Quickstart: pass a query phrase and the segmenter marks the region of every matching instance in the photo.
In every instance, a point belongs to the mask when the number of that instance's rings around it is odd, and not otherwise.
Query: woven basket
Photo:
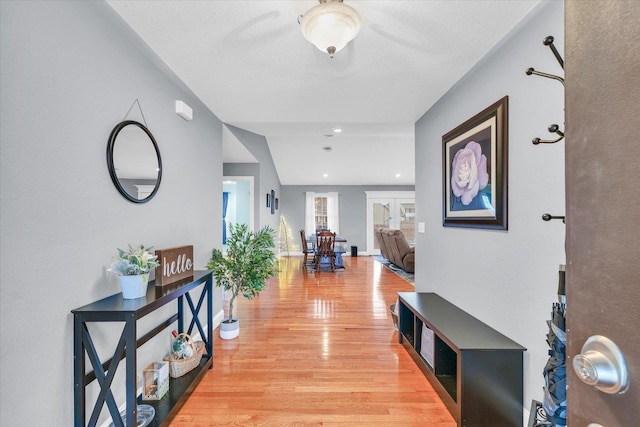
[[[393,322],[393,326],[395,330],[399,330],[399,319],[397,314],[396,313],[396,304],[392,304],[391,306],[390,304],[390,311],[392,316]]]
[[[188,373],[199,365],[205,348],[204,342],[200,341],[193,341],[189,335],[185,333],[180,333],[176,339],[181,336],[185,336],[187,343],[193,348],[193,355],[188,358],[178,358],[171,352],[166,355],[163,360],[168,361],[169,363],[169,375],[173,378],[178,378]]]

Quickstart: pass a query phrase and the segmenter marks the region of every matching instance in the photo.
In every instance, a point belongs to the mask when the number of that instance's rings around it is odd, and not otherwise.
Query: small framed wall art
[[[446,134],[442,137],[443,149],[443,227],[453,227],[479,228],[508,230],[507,218],[508,146],[508,97],[506,96],[496,102]]]
[[[273,190],[271,190],[271,210],[271,214],[275,214],[276,204],[275,191]]]

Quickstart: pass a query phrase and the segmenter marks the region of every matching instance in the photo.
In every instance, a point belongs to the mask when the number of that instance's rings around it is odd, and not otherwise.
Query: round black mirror
[[[135,203],[144,203],[150,200],[157,192],[161,181],[162,169],[161,156],[156,142],[153,136],[146,126],[138,122],[127,120],[117,124],[110,134],[107,149],[107,164],[112,181],[120,193],[128,200]]]

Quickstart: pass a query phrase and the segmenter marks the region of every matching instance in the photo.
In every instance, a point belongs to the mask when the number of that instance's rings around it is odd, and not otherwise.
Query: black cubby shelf
[[[526,349],[449,302],[435,293],[400,292],[399,297],[399,340],[430,382],[460,426],[523,426],[523,354]],[[426,335],[426,343],[421,342]]]

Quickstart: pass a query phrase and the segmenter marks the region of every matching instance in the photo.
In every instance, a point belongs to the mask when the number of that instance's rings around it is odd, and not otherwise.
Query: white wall
[[[274,190],[276,198],[281,198],[281,184],[265,137],[261,135],[242,129],[227,124],[226,126],[229,130],[247,149],[258,161],[259,165],[251,164],[226,164],[224,170],[225,176],[235,176],[252,175],[243,171],[250,169],[254,171],[254,187],[255,191],[254,198],[254,209],[256,217],[255,231],[269,225],[277,234],[280,224],[280,209],[276,210],[271,214],[271,208],[266,208],[266,194]]]
[[[73,424],[73,309],[119,292],[118,283],[105,272],[119,248],[141,243],[159,248],[193,244],[196,269],[203,269],[214,246],[221,247],[222,123],[174,76],[104,2],[51,1],[1,2],[0,20],[1,108],[1,181],[0,204],[1,243],[0,292],[1,359],[0,422],[2,426],[68,426]],[[148,126],[158,142],[163,164],[162,184],[155,198],[144,204],[131,204],[118,193],[112,183],[106,165],[106,142],[113,127],[121,121],[136,98],[140,101]],[[138,372],[152,360],[159,360],[168,349],[168,332],[142,347],[138,363]],[[111,356],[116,326],[95,329],[96,346],[103,357]],[[174,100],[183,100],[194,109],[194,121],[186,122],[174,113]],[[138,333],[145,333],[151,321],[168,318],[164,315],[142,321]],[[118,377],[115,384],[117,401],[122,402],[123,378]],[[128,118],[143,120],[136,108]],[[221,309],[218,300],[213,311]]]
[[[554,145],[532,145],[531,138],[538,136],[545,139],[551,136],[547,131],[548,124],[557,123],[564,129],[564,91],[560,82],[536,76],[526,76],[525,71],[529,66],[545,72],[563,75],[562,70],[549,49],[541,43],[546,35],[553,35],[562,55],[564,41],[563,2],[556,1],[542,3],[532,14],[482,60],[416,123],[416,181],[417,221],[426,223],[426,233],[417,235],[416,250],[416,290],[437,293],[527,348],[525,355],[525,392],[523,406],[528,409],[532,399],[542,400],[543,368],[548,358],[545,338],[551,305],[557,299],[558,265],[565,262],[564,245],[565,227],[561,221],[543,222],[540,215],[546,212],[564,216],[564,141]],[[505,95],[509,95],[509,158],[508,203],[509,231],[446,228],[442,226],[442,136]]]

